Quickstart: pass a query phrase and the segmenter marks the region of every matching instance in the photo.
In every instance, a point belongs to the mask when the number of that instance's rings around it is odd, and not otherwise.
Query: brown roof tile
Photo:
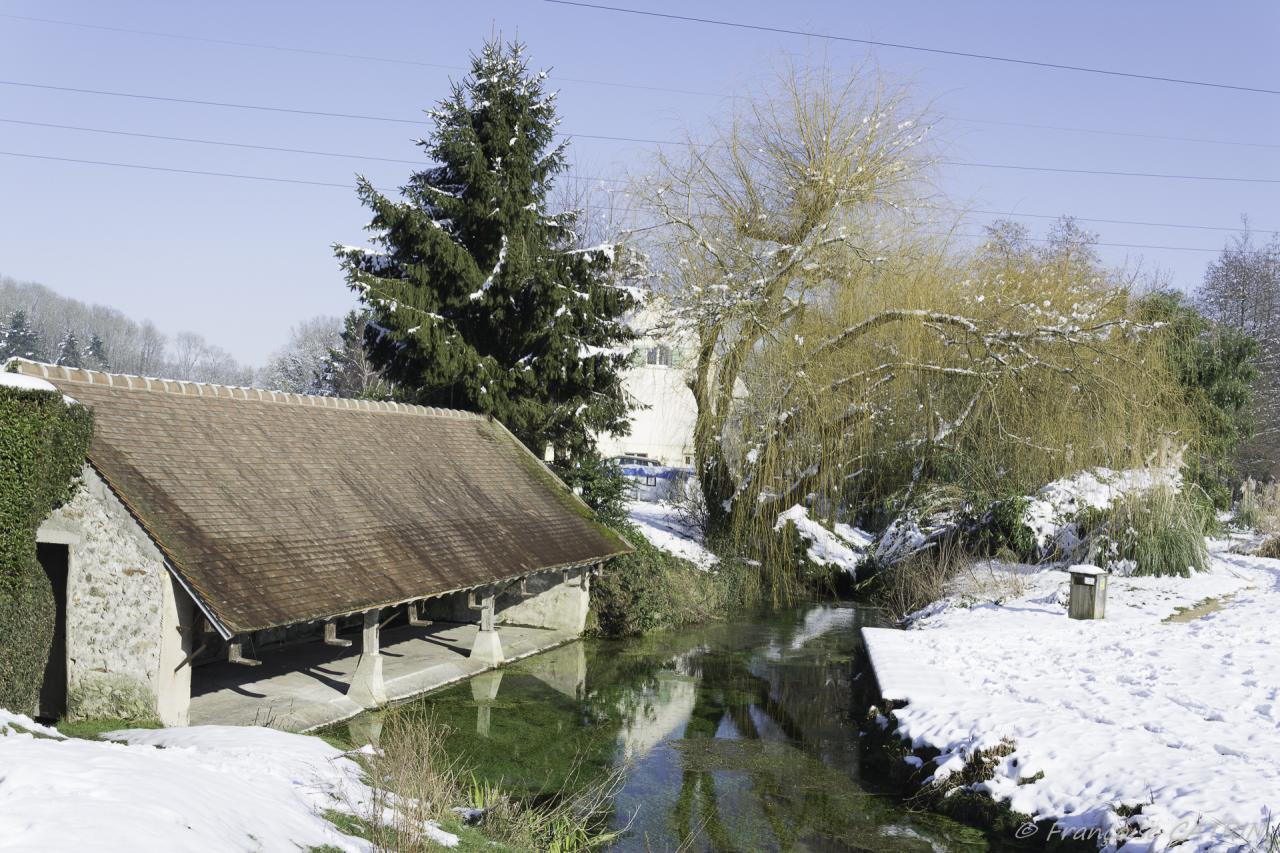
[[[237,633],[317,619],[510,579],[532,572],[602,560],[631,550],[620,538],[591,519],[588,509],[499,423],[481,416],[453,411],[140,378],[19,362],[20,372],[43,377],[96,412],[96,430],[88,458],[166,554],[174,568],[227,630]]]

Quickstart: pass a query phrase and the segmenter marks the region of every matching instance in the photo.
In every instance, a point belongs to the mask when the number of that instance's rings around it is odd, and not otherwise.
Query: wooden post
[[[386,704],[388,700],[383,679],[383,661],[380,651],[380,610],[376,609],[364,613],[361,654],[351,681],[347,696],[367,710],[376,708]]]
[[[422,615],[422,607],[423,601],[414,601],[408,603],[407,608],[408,624],[414,627],[426,627],[433,624],[432,620],[423,618]]]
[[[337,622],[331,619],[326,621],[324,625],[324,641],[326,645],[337,647],[351,647],[352,641],[348,639],[339,639],[337,635]]]
[[[228,658],[229,662],[248,666],[259,666],[262,662],[255,659],[244,657],[243,650],[242,641],[237,638],[228,644]]]

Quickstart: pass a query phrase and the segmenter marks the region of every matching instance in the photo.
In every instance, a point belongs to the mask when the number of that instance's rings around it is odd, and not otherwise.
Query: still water
[[[873,611],[850,606],[823,605],[734,623],[717,624],[627,641],[584,640],[529,658],[417,700],[450,729],[449,748],[481,777],[534,799],[621,768],[623,775],[614,804],[614,826],[630,828],[614,849],[625,851],[669,850],[738,851],[981,851],[999,849],[989,837],[943,818],[909,811],[901,802],[877,792],[875,780],[862,778],[852,685],[860,627],[876,618]]]

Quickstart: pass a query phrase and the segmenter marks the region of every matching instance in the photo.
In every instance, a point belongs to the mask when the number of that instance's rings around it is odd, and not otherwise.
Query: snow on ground
[[[810,560],[819,565],[836,567],[854,576],[873,540],[872,535],[846,524],[840,523],[834,524],[834,530],[829,529],[810,517],[806,507],[796,504],[779,515],[774,526],[775,531],[784,529],[788,523],[794,524],[798,534],[808,543],[806,554]]]
[[[127,853],[202,853],[291,850],[328,845],[344,851],[371,851],[370,843],[341,833],[320,815],[329,809],[368,817],[372,810],[372,791],[365,785],[359,765],[319,738],[254,727],[204,726],[177,729],[127,730],[105,735],[118,743],[35,736],[27,732],[51,733],[25,718],[0,711],[0,850],[86,850]],[[429,831],[448,847],[458,842],[456,837],[432,827]]]
[[[1228,553],[1215,542],[1210,571],[1188,578],[1111,577],[1105,621],[1077,621],[1066,618],[1067,573],[1051,569],[1019,573],[1020,596],[965,608],[953,599],[920,615],[911,630],[863,629],[884,698],[907,703],[895,711],[900,736],[943,753],[930,768],[937,779],[958,770],[972,752],[1012,740],[1016,749],[979,788],[1022,814],[1057,820],[1064,830],[1101,830],[1100,838],[1112,849],[1129,833],[1124,851],[1154,851],[1185,840],[1180,852],[1250,849],[1242,839],[1259,840],[1267,825],[1280,825],[1280,562]],[[1210,598],[1221,599],[1223,608],[1190,621],[1165,622],[1167,616]],[[1125,830],[1116,806],[1143,806],[1132,830]]]
[[[699,532],[691,529],[680,520],[678,510],[669,503],[656,503],[636,500],[628,503],[629,518],[652,545],[674,555],[688,560],[704,570],[708,570],[718,562],[718,558],[704,546]]]

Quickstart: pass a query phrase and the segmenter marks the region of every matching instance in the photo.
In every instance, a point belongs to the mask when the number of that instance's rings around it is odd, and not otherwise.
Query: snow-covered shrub
[[[657,630],[712,620],[756,604],[759,598],[759,570],[736,559],[722,559],[706,570],[653,544],[629,521],[615,528],[635,549],[633,553],[609,561],[600,577],[593,582],[590,599],[596,632],[607,637],[639,636]]]
[[[1280,482],[1260,484],[1249,478],[1243,485],[1234,520],[1237,526],[1272,534],[1280,534]]]
[[[872,542],[871,535],[844,523],[834,523],[829,526],[812,517],[806,506],[796,504],[778,516],[773,529],[791,544],[792,556],[801,567],[801,577],[811,583],[832,585],[837,588],[843,587],[856,576]]]
[[[1030,497],[1015,496],[994,502],[983,515],[974,522],[966,536],[968,546],[978,554],[1012,559],[1016,561],[1032,561],[1036,556],[1037,548],[1036,535],[1027,522]]]
[[[909,615],[943,598],[947,593],[948,583],[961,571],[968,561],[957,539],[948,537],[893,563],[874,563],[875,574],[871,580],[871,600],[886,611],[891,618],[900,622]]]
[[[1185,492],[1165,484],[1145,491],[1125,493],[1105,509],[1086,509],[1077,520],[1083,554],[1077,553],[1077,559],[1126,575],[1186,576],[1206,568],[1207,554],[1204,538],[1208,514]]]
[[[707,504],[698,480],[692,476],[672,486],[669,501],[676,511],[677,519],[686,527],[705,537],[708,531],[709,514]]]

